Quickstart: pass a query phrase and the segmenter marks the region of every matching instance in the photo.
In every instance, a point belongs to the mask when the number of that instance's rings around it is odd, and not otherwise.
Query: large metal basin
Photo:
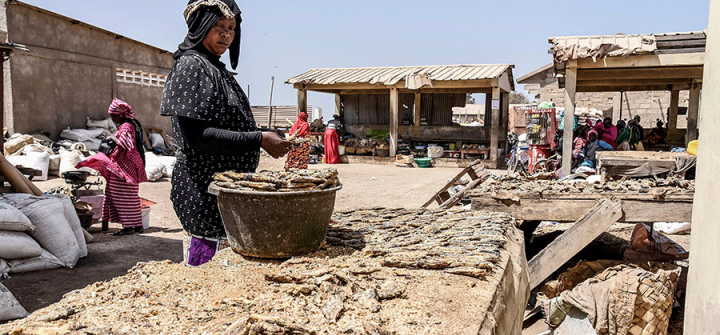
[[[317,250],[323,243],[335,204],[336,193],[342,186],[324,190],[282,193],[278,192],[265,192],[243,191],[222,188],[213,183],[209,186],[209,192],[217,196],[220,212],[231,248],[242,255],[261,258],[286,258],[306,254]]]

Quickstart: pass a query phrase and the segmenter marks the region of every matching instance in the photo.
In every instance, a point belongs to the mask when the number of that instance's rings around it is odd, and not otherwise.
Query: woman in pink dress
[[[99,171],[106,180],[107,184],[103,206],[102,219],[104,223],[113,222],[122,224],[123,229],[112,235],[119,236],[144,232],[142,222],[140,198],[138,194],[139,190],[139,184],[147,181],[145,170],[144,151],[144,143],[142,137],[142,126],[135,118],[130,105],[120,99],[114,99],[108,110],[109,115],[119,127],[113,138],[116,144],[109,156],[101,152],[89,158],[78,164],[77,168],[88,167]]]

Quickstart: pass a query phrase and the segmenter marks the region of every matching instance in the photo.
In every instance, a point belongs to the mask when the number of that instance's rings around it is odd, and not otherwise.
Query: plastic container
[[[217,196],[221,215],[231,248],[236,252],[245,256],[276,259],[303,255],[317,250],[324,241],[335,204],[336,194],[343,186],[322,190],[284,193],[278,192],[266,192],[244,191],[220,188],[213,182],[208,191]]]
[[[143,227],[145,229],[149,229],[150,227],[150,207],[146,207],[148,208],[143,208],[141,211]]]
[[[432,158],[415,158],[415,162],[417,163],[418,168],[431,168]]]
[[[342,155],[346,155],[346,147],[341,145],[339,146],[338,147],[339,155],[344,156]]]

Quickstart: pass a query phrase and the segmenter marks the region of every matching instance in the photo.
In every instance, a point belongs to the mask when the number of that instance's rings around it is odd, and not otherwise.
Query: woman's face
[[[222,17],[214,27],[210,31],[203,41],[203,45],[208,51],[217,56],[222,56],[230,46],[234,39],[236,23],[235,19],[230,19]]]
[[[119,115],[115,114],[112,114],[110,115],[112,119],[115,124],[121,124],[123,121],[123,117]]]

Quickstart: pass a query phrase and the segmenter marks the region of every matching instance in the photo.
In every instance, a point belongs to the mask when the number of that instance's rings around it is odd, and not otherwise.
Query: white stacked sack
[[[73,268],[80,258],[87,256],[87,247],[83,231],[71,200],[63,195],[56,195],[34,196],[26,194],[8,194],[0,197],[0,259],[4,260],[0,265],[0,275],[52,269],[62,267]]]

